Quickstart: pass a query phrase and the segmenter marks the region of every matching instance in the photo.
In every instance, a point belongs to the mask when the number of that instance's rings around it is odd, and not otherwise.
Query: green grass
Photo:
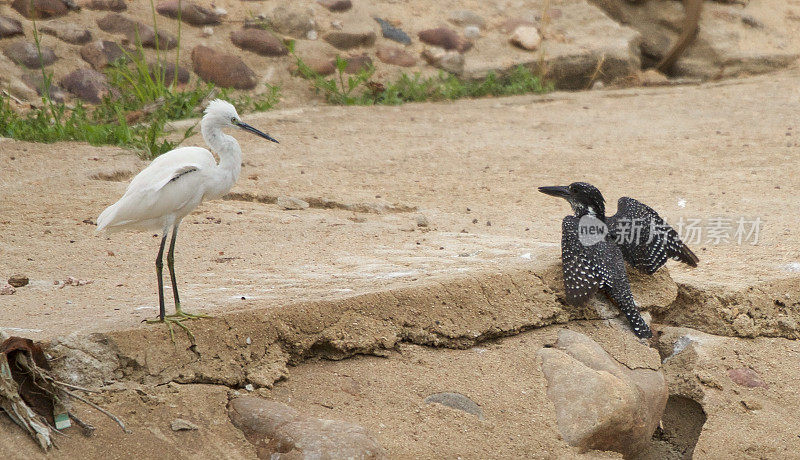
[[[296,60],[299,74],[310,81],[317,93],[322,94],[329,103],[339,105],[398,105],[409,102],[438,101],[471,98],[506,96],[533,93],[545,93],[553,90],[553,84],[543,82],[542,78],[524,66],[519,66],[502,75],[491,72],[482,80],[465,80],[443,71],[433,77],[422,77],[418,72],[412,75],[402,74],[397,80],[385,83],[375,82],[371,80],[375,70],[370,66],[352,75],[346,75],[344,71],[347,66],[347,61],[337,56],[335,64],[335,73],[329,78],[317,73],[301,60],[290,48]]]
[[[20,113],[12,109],[10,95],[0,94],[0,136],[33,142],[83,141],[95,145],[114,145],[135,149],[143,158],[153,158],[174,148],[195,132],[194,126],[183,132],[179,140],[168,140],[166,128],[168,121],[195,117],[201,114],[206,100],[217,97],[231,101],[240,112],[266,111],[274,107],[280,97],[279,87],[267,85],[265,94],[255,97],[249,95],[233,96],[228,88],[216,88],[213,84],[196,81],[182,88],[177,87],[176,78],[166,82],[164,61],[156,45],[156,64],[151,67],[148,63],[141,43],[137,41],[135,52],[127,52],[125,57],[105,70],[112,92],[95,107],[85,106],[78,101],[73,107],[53,101],[49,96],[49,91],[43,91],[42,106]],[[41,66],[45,89],[50,87],[53,75]],[[34,40],[39,50],[40,38],[34,21]],[[179,40],[175,57],[176,66],[180,45]]]

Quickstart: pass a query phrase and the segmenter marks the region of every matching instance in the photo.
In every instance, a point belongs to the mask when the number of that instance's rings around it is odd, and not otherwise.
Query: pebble
[[[270,22],[275,31],[298,38],[305,38],[308,32],[315,29],[315,21],[312,15],[312,11],[308,9],[295,6],[282,6],[284,5],[273,8]]]
[[[123,15],[116,13],[110,13],[105,16],[96,20],[100,29],[108,33],[124,35],[130,43],[134,44],[141,40],[142,46],[146,47],[155,48],[156,44],[156,34],[154,28],[144,23],[129,18]],[[158,31],[158,45],[161,50],[169,50],[177,47],[177,38],[161,29]]]
[[[398,28],[393,26],[387,21],[381,18],[375,17],[375,21],[378,22],[381,27],[382,32],[382,36],[387,39],[395,41],[402,44],[407,45],[411,43],[411,38],[402,30]]]
[[[46,34],[54,36],[65,42],[73,44],[84,44],[92,40],[92,35],[90,31],[74,23],[62,21],[49,21],[42,24],[39,28],[40,31]]]
[[[252,28],[254,29],[243,29],[232,32],[230,37],[233,44],[242,49],[252,51],[263,56],[282,56],[288,54],[288,50],[282,41],[266,30]]]
[[[213,27],[209,26],[205,26],[202,30],[202,35],[205,37],[209,37],[213,35],[214,34],[214,30]]]
[[[50,99],[58,103],[66,102],[67,96],[63,89],[51,82],[48,90],[46,92],[44,85],[44,78],[41,71],[31,71],[33,72],[23,74],[22,81],[31,88],[35,90],[40,97],[45,94],[49,95]]]
[[[184,419],[174,419],[170,424],[172,431],[189,431],[198,430],[198,426],[191,422]]]
[[[96,70],[100,70],[106,67],[110,64],[120,59],[126,59],[126,56],[122,48],[116,43],[112,41],[102,40],[98,40],[85,44],[80,50],[80,54],[84,61],[88,63]]]
[[[518,26],[512,34],[509,41],[515,45],[526,50],[536,50],[541,43],[542,39],[536,27],[530,26]]]
[[[18,35],[22,35],[24,34],[21,23],[16,19],[5,16],[0,16],[0,38],[6,38]]]
[[[426,49],[420,54],[424,60],[429,64],[435,67],[440,68],[449,72],[457,74],[462,73],[464,66],[464,58],[462,54],[454,50],[448,51],[437,47]]]
[[[365,53],[357,55],[350,55],[345,58],[347,62],[344,72],[348,74],[355,74],[359,72],[368,68],[373,65],[372,59]]]
[[[53,49],[40,45],[38,50],[35,43],[19,40],[6,45],[3,49],[3,53],[12,61],[29,68],[40,68],[42,65],[47,66],[52,64],[57,59]]]
[[[427,404],[437,403],[455,409],[460,410],[478,417],[478,419],[483,420],[484,416],[482,409],[473,401],[469,398],[459,393],[449,392],[442,392],[433,394],[425,398],[424,402]]]
[[[456,25],[463,26],[476,26],[480,29],[485,28],[485,21],[483,17],[469,10],[453,10],[449,16],[448,21]]]
[[[87,102],[94,103],[100,103],[103,97],[109,94],[110,90],[105,75],[92,69],[85,68],[75,70],[64,77],[61,81],[61,86],[74,95]]]
[[[399,47],[388,45],[377,46],[376,53],[378,59],[385,63],[399,66],[408,67],[416,65],[417,59],[410,53]]]
[[[466,26],[464,29],[464,36],[469,39],[474,40],[480,38],[480,28],[476,26]]]
[[[256,85],[258,80],[256,75],[239,56],[222,52],[213,48],[198,44],[192,51],[191,56],[194,70],[203,80],[211,82],[222,87],[230,87],[238,89],[253,89]]]
[[[0,295],[11,295],[15,293],[16,289],[12,286],[10,284],[6,284],[1,287],[0,288]]]
[[[376,38],[375,32],[355,32],[331,31],[323,37],[324,40],[338,49],[345,50],[360,47],[366,47],[374,45]]]
[[[451,29],[444,27],[424,30],[418,33],[419,38],[424,43],[442,48],[446,50],[455,50],[461,53],[464,53],[472,47],[472,43],[465,39],[459,36],[459,34]]]
[[[326,8],[330,11],[335,12],[341,12],[346,11],[352,8],[352,0],[317,0],[317,4],[318,3]]]
[[[282,208],[286,210],[301,210],[306,209],[310,206],[307,202],[299,198],[288,196],[279,196],[277,199],[277,205]]]
[[[127,4],[125,0],[84,0],[79,3],[81,6],[91,10],[99,10],[119,12],[127,10]]]
[[[69,10],[66,4],[60,0],[14,0],[11,5],[15,10],[28,19],[45,19],[62,16],[67,14]]]
[[[428,227],[429,225],[428,218],[424,215],[420,215],[416,216],[416,223],[418,227]]]
[[[220,24],[220,15],[209,9],[194,3],[187,0],[167,0],[158,3],[156,9],[159,14],[170,18],[177,19],[180,11],[180,20],[191,25],[198,26],[216,24]]]
[[[728,374],[732,381],[738,385],[750,388],[754,388],[759,387],[768,388],[768,385],[763,381],[758,373],[749,368],[744,367],[728,370]]]

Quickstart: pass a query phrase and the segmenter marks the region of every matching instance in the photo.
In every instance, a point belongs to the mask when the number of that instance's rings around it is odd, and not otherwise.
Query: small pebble
[[[187,431],[198,430],[198,426],[193,423],[183,419],[176,419],[171,422],[171,427],[172,431]]]
[[[207,27],[203,27],[202,31],[202,35],[205,37],[209,37],[213,35],[214,34],[214,30],[213,27],[209,26],[205,26]]]
[[[8,284],[14,287],[21,287],[25,286],[29,283],[29,279],[26,275],[20,274],[13,274],[8,280]]]

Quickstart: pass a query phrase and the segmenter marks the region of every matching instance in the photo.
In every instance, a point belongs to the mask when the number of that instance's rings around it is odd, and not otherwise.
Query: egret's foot
[[[166,315],[167,318],[179,318],[179,322],[180,321],[188,319],[188,320],[205,318],[211,318],[211,315],[201,314],[194,314],[183,311],[178,304],[176,307],[176,311],[174,314]]]
[[[192,345],[195,345],[195,339],[193,334],[186,325],[182,324],[183,319],[184,320],[188,318],[178,318],[172,317],[175,315],[167,315],[164,319],[158,318],[150,320],[146,320],[147,324],[152,324],[161,323],[166,324],[169,330],[170,338],[172,343],[175,343],[174,335],[173,324],[177,325],[185,331]]]

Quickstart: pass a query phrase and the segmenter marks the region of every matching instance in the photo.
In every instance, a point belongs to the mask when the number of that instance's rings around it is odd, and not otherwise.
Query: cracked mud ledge
[[[96,386],[120,380],[150,385],[170,382],[219,384],[234,388],[252,384],[256,387],[269,387],[287,375],[287,365],[293,366],[311,358],[338,360],[361,354],[383,356],[403,343],[463,350],[485,341],[513,335],[528,330],[575,320],[600,318],[597,311],[609,310],[607,301],[595,298],[580,309],[564,304],[560,266],[554,264],[533,268],[517,268],[503,272],[483,272],[420,283],[416,285],[361,294],[341,299],[297,303],[275,308],[264,308],[227,314],[190,323],[198,345],[192,348],[184,334],[175,333],[176,344],[171,344],[165,328],[151,327],[91,334],[88,341],[55,339],[53,350],[58,357],[59,345],[71,349],[79,347],[78,343],[91,343],[81,351],[99,361],[111,359],[116,365],[96,367],[79,382]],[[651,312],[655,324],[689,327],[709,334],[732,337],[775,337],[793,339],[800,337],[800,282],[795,278],[771,282],[734,292],[706,289],[675,283],[665,269],[653,278],[631,273],[632,287],[641,309]]]

